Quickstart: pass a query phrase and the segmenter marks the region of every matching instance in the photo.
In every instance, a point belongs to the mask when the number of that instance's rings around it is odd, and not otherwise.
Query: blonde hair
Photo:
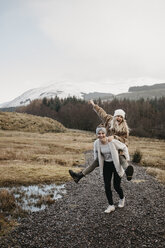
[[[114,132],[117,133],[125,133],[125,132],[129,135],[130,128],[128,126],[126,121],[125,120],[124,118],[120,124],[119,124],[117,120],[116,121],[116,117],[112,117],[114,118],[111,120],[110,130],[116,131]]]

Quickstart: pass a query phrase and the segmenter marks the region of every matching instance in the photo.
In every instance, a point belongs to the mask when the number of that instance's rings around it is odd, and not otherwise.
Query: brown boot
[[[69,173],[70,175],[77,184],[81,178],[85,176],[84,175],[82,172],[76,173],[71,170],[69,170]]]

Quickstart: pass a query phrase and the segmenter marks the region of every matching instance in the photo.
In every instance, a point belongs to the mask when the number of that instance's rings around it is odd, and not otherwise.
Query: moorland
[[[0,139],[0,187],[8,186],[25,185],[48,184],[52,183],[60,184],[71,180],[68,171],[71,167],[78,171],[85,166],[85,152],[93,149],[93,142],[96,138],[95,133],[91,132],[71,129],[66,129],[63,125],[56,121],[49,118],[33,116],[32,115],[16,113],[0,113],[1,120]],[[130,136],[129,141],[129,151],[132,158],[136,150],[141,151],[142,157],[139,166],[143,166],[147,168],[147,172],[155,177],[162,183],[165,183],[165,144],[164,140],[149,138]],[[14,213],[16,206],[15,199],[0,190],[0,194],[6,199],[6,205],[3,212],[1,208],[1,220],[0,222],[1,230],[12,228],[16,223],[13,219],[9,221],[8,218],[9,214]],[[2,207],[2,203],[1,201],[0,207]]]

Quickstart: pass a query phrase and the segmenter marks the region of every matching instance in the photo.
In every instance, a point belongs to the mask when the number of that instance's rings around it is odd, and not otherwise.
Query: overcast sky
[[[89,82],[108,82],[112,83],[112,93],[118,93],[123,90],[127,91],[129,86],[148,84],[161,83],[165,82],[165,0],[0,0],[0,103],[11,100],[29,89],[49,84],[51,82],[66,80],[81,82],[87,82],[87,88]]]

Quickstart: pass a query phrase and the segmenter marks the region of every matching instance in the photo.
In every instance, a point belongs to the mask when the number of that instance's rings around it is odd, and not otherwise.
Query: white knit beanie
[[[114,116],[114,117],[119,115],[123,117],[125,120],[125,112],[121,109],[117,109],[116,111],[115,109]]]
[[[106,135],[107,132],[105,127],[102,127],[100,126],[96,128],[96,135],[98,135],[98,132],[101,131],[103,131]]]

